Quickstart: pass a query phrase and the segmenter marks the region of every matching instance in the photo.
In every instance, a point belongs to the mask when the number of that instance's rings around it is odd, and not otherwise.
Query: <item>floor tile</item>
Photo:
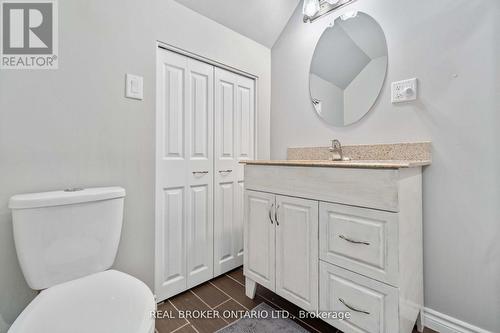
[[[192,325],[187,325],[175,331],[175,333],[197,333],[197,332],[193,327]]]
[[[164,314],[169,316],[171,318],[157,318],[155,324],[158,333],[169,333],[174,330],[186,324],[187,322],[185,319],[179,318],[178,312],[172,305],[172,304],[167,301],[166,302],[158,306],[158,311],[164,311]]]
[[[205,283],[192,289],[193,292],[212,308],[216,306],[229,299],[229,297],[218,289],[213,285],[209,283]]]
[[[174,297],[171,300],[172,304],[180,311],[207,311],[212,310],[205,304],[196,296],[191,292],[189,291]],[[228,324],[221,318],[186,318],[194,327],[199,333],[212,333]]]
[[[232,299],[230,299],[230,300],[226,302],[215,308],[215,310],[217,310],[224,316],[224,320],[225,320],[229,323],[236,321],[238,319],[240,319],[243,314],[242,311],[246,311],[246,309],[242,306]]]
[[[245,296],[244,279],[241,267],[189,291],[185,292],[170,299],[171,305],[168,301],[157,308],[163,311],[171,311],[173,318],[157,319],[156,324],[158,333],[199,333],[213,333],[238,319],[241,311],[252,309],[260,303],[265,302],[274,308],[286,310],[296,318],[290,318],[312,333],[343,333],[319,319],[307,318],[297,318],[300,310],[297,306],[278,295],[259,285],[257,289],[257,294],[254,300]],[[213,318],[209,319],[193,318],[187,320],[179,317],[176,308],[180,310],[203,310],[207,311],[212,308],[223,318]],[[432,330],[426,328],[424,333],[437,333]],[[228,311],[232,311],[230,317]],[[415,329],[413,333],[417,333]]]
[[[211,281],[211,283],[226,293],[232,298],[249,310],[253,308],[259,304],[263,302],[263,299],[256,295],[257,296],[253,299],[248,298],[245,294],[245,288],[237,282],[230,278],[226,276],[222,276],[218,278]]]
[[[243,274],[243,269],[244,268],[240,267],[226,274],[228,275],[243,285],[245,285],[245,278]]]

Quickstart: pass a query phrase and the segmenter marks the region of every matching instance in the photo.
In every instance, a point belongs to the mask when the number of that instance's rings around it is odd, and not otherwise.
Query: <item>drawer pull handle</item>
[[[230,173],[233,171],[230,169],[226,169],[228,170],[220,170],[217,172],[222,173]]]
[[[275,220],[278,227],[280,225],[279,222],[277,214],[278,208],[279,210],[280,205],[278,204],[275,210],[274,216],[275,214]]]
[[[370,245],[370,243],[365,241],[358,241],[350,239],[343,235],[339,235],[338,237],[348,242],[355,244]]]
[[[273,203],[270,208],[269,211],[269,217],[271,224],[273,224],[272,213],[271,213],[274,206],[274,203]]]
[[[349,309],[355,312],[361,313],[365,314],[370,315],[370,312],[358,309],[352,306],[351,306],[345,302],[342,298],[338,298],[339,301],[345,306]]]
[[[207,174],[210,172],[208,171],[193,171],[192,173],[193,175],[200,174]]]

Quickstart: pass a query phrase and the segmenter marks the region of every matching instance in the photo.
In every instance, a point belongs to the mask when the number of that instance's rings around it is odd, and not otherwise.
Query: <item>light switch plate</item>
[[[397,103],[406,102],[416,100],[418,95],[418,91],[417,78],[412,79],[404,80],[392,83],[391,88],[391,103]]]
[[[130,74],[126,74],[126,97],[134,99],[143,100],[143,77],[141,76],[134,75]]]

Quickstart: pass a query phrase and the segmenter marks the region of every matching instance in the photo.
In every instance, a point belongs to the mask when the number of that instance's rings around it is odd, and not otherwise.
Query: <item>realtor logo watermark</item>
[[[57,4],[56,0],[34,0],[30,1],[12,0],[0,0],[1,35],[0,50],[0,69],[58,69],[58,19]]]

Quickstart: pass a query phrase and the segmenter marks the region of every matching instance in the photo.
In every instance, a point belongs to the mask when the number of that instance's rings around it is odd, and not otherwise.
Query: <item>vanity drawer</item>
[[[338,320],[328,319],[327,322],[346,333],[354,332],[357,333],[363,332],[372,333],[395,333],[399,331],[398,312],[398,289],[327,263],[321,261],[320,266],[320,311],[339,311],[348,312],[352,315],[350,319]]]
[[[320,236],[320,259],[380,281],[396,286],[398,282],[398,217],[396,213],[387,212],[363,208],[321,202],[319,226]]]

